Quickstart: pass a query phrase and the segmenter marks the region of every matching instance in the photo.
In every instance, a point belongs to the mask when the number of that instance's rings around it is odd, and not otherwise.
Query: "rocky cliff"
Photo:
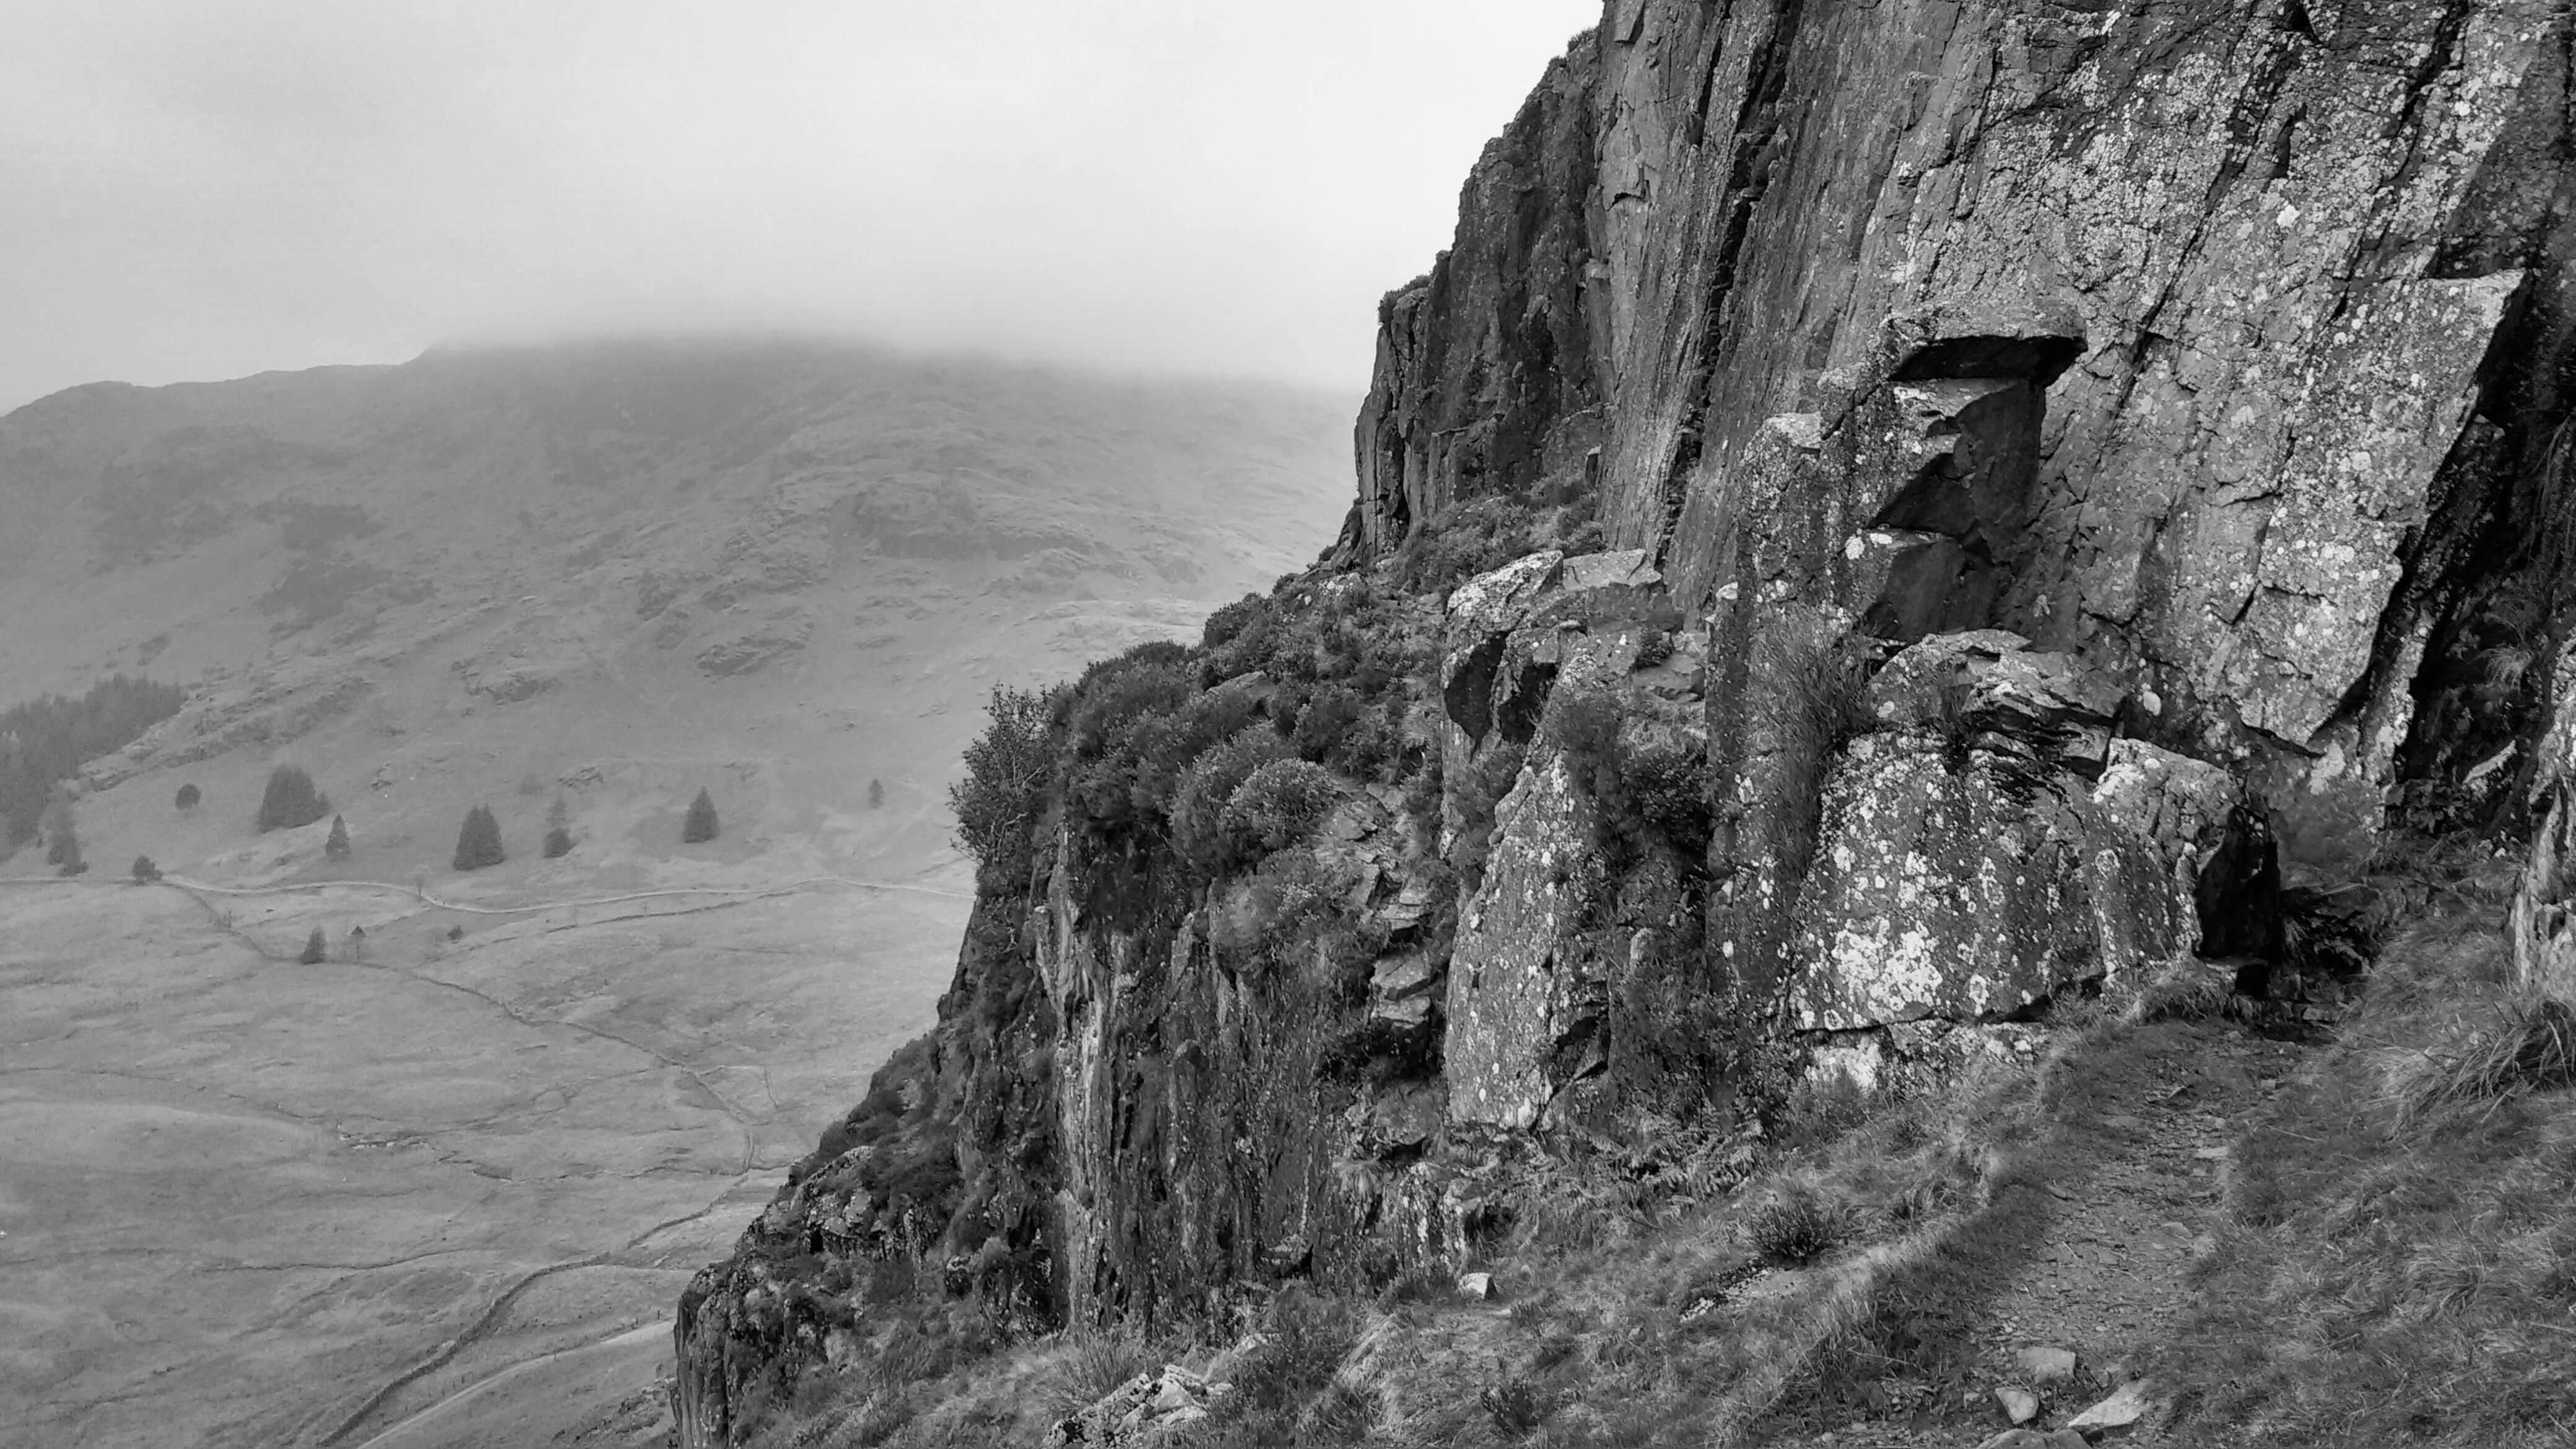
[[[2370,942],[2369,863],[2415,832],[2518,831],[2564,740],[2543,748],[2566,613],[2568,365],[2576,345],[2569,19],[2544,0],[1883,0],[1612,0],[1469,176],[1454,247],[1382,305],[1377,375],[1357,426],[1358,500],[1319,566],[1211,619],[1203,644],[1106,661],[1030,718],[1043,768],[1023,772],[937,1032],[905,1053],[680,1311],[680,1400],[687,1443],[735,1443],[798,1377],[921,1331],[881,1266],[999,1334],[1062,1321],[1212,1319],[1287,1277],[1364,1285],[1452,1261],[1517,1211],[1511,1164],[1534,1153],[1597,1153],[1629,1175],[1723,1175],[1794,1082],[1830,1073],[1891,1086],[2012,1045],[2065,998],[2131,991],[2157,973],[2215,972],[2284,1029],[2328,1021]],[[2565,874],[2552,853],[2525,893],[2526,953],[2563,975]]]

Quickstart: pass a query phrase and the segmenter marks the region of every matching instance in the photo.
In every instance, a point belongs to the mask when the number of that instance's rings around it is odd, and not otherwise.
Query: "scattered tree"
[[[955,843],[981,864],[1020,860],[1027,848],[1028,830],[1043,803],[1044,788],[1055,769],[1055,751],[1049,736],[1053,700],[1049,694],[997,685],[987,706],[989,719],[986,729],[964,752],[965,776],[949,788],[948,799],[956,820]]]
[[[683,825],[682,840],[684,844],[702,843],[713,840],[718,835],[718,821],[715,807],[708,791],[702,787],[689,807]]]
[[[331,813],[329,801],[316,787],[309,773],[300,766],[281,765],[274,768],[268,778],[256,821],[257,831],[264,833],[274,829],[299,827],[316,821]]]
[[[79,842],[71,804],[68,799],[58,797],[46,809],[42,818],[43,833],[47,848],[47,862],[60,868],[60,874],[67,876],[77,875],[86,869]]]
[[[558,792],[551,805],[547,817],[547,828],[542,853],[545,859],[557,859],[569,853],[575,844],[568,827],[569,817],[567,800]]]
[[[347,937],[347,959],[352,962],[363,962],[367,932],[362,925],[353,925]]]
[[[162,872],[148,855],[138,855],[132,866],[132,878],[136,884],[148,884],[162,880]]]
[[[487,806],[479,804],[469,810],[462,824],[453,862],[455,870],[469,871],[502,863],[505,858],[496,819]]]
[[[316,925],[312,930],[298,959],[300,964],[319,964],[325,961],[327,953],[327,945],[323,929]]]
[[[880,780],[872,778],[869,783],[867,793],[867,804],[870,809],[882,808],[884,800],[884,791]]]
[[[176,795],[176,808],[182,812],[188,812],[196,808],[201,802],[202,792],[197,784],[190,782],[180,785]]]
[[[326,858],[333,861],[345,861],[350,858],[352,851],[351,841],[343,817],[335,814],[330,832],[324,847]]]

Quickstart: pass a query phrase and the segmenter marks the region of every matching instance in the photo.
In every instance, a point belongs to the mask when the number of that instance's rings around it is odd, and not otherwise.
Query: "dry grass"
[[[2392,937],[2342,1045],[2319,1054],[2241,1133],[2226,1202],[2231,1222],[2200,1269],[2201,1305],[2156,1367],[2183,1391],[2177,1408],[2184,1432],[2245,1434],[2273,1444],[2544,1446],[2576,1442],[2576,1163],[2576,1066],[2568,1004],[2515,992],[2507,947],[2495,927],[2500,884],[2489,870],[2422,895],[2420,917]]]

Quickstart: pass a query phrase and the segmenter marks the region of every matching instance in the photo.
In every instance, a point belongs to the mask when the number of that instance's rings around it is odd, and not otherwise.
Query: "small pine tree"
[[[300,964],[319,964],[325,961],[327,953],[327,943],[322,929],[318,926],[313,928],[298,959]]]
[[[545,859],[557,859],[569,853],[575,844],[568,828],[569,815],[567,801],[559,792],[550,806],[542,853]]]
[[[470,809],[463,821],[452,866],[459,871],[469,871],[502,863],[505,858],[496,819],[486,806],[479,804]]]
[[[156,882],[162,879],[162,872],[148,855],[138,855],[132,866],[132,877],[135,883],[144,884]]]
[[[63,799],[58,799],[46,807],[42,817],[42,825],[47,847],[47,862],[61,868],[63,876],[75,875],[86,869],[70,802]]]
[[[882,808],[884,798],[884,791],[880,780],[872,778],[869,783],[867,793],[867,804],[870,809]]]
[[[702,843],[713,840],[718,835],[718,822],[716,810],[708,791],[702,787],[689,807],[684,821],[682,840],[684,844]]]
[[[335,814],[330,832],[324,847],[326,858],[333,861],[346,861],[351,857],[352,847],[344,817]]]
[[[192,811],[201,803],[202,793],[198,785],[190,781],[180,786],[176,795],[176,808],[182,812]]]
[[[256,820],[258,832],[297,827],[311,823],[332,812],[328,799],[316,787],[308,772],[299,766],[281,765],[273,769],[268,779]]]

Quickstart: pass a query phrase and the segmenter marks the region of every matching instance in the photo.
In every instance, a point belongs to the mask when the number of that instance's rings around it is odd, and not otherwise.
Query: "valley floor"
[[[952,951],[965,906],[932,881],[894,892],[823,882],[733,891],[646,891],[537,909],[355,882],[264,889],[146,888],[97,880],[10,883],[0,897],[0,1401],[0,1446],[442,1444],[517,1442],[604,1421],[647,1433],[635,1410],[668,1367],[668,1307],[699,1263],[718,1254],[891,1045],[915,1029]],[[300,965],[300,946],[320,926],[336,960]]]

